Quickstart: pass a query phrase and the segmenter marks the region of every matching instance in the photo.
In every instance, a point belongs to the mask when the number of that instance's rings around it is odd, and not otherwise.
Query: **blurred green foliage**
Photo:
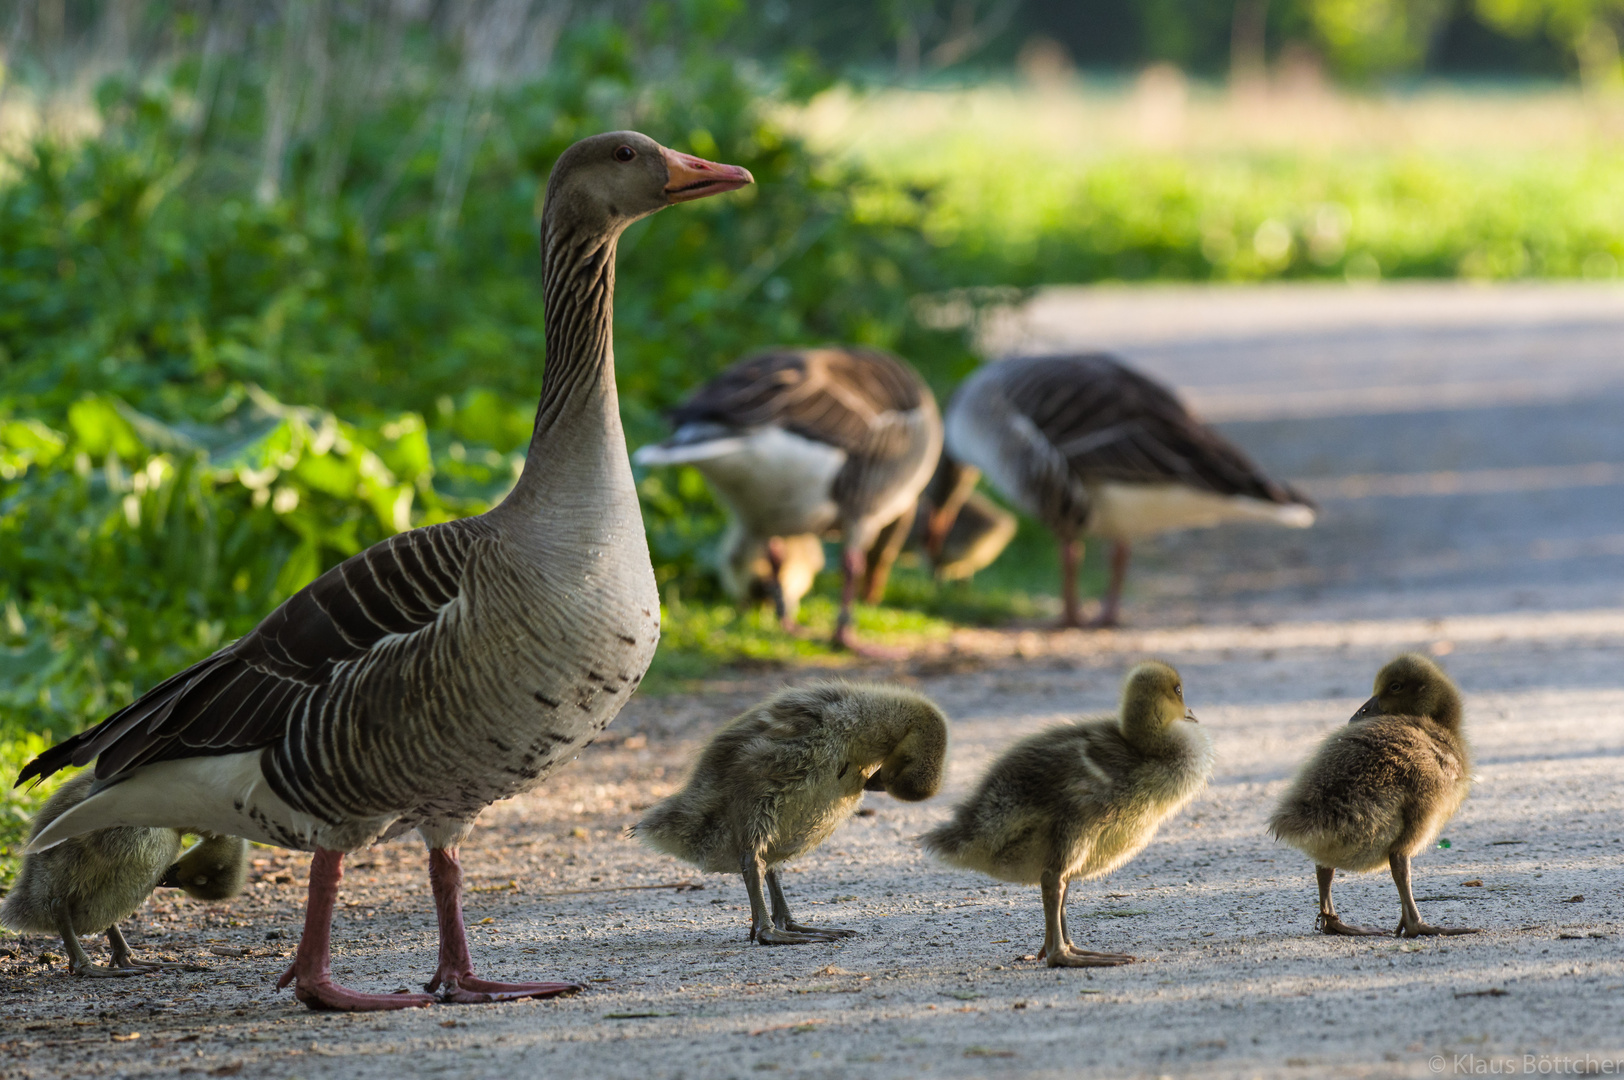
[[[1150,153],[1069,162],[1010,154],[991,155],[958,145],[932,156],[869,157],[867,167],[900,185],[931,185],[936,193],[923,223],[927,234],[966,279],[1023,286],[1054,282],[1173,279],[1246,282],[1277,279],[1434,277],[1502,280],[1532,277],[1614,278],[1624,263],[1624,204],[1613,195],[1624,185],[1624,152],[1607,148],[1586,154],[1426,155],[1393,153],[1176,155]]]

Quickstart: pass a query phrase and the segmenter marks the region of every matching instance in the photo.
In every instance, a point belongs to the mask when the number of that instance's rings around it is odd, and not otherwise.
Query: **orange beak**
[[[738,166],[716,163],[662,147],[669,178],[664,190],[672,203],[690,201],[738,189],[753,182],[753,177],[748,170]]]

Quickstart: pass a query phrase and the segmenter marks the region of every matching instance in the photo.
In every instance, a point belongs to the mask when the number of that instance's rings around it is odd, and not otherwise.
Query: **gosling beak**
[[[674,203],[690,201],[738,189],[753,182],[753,177],[748,170],[738,166],[716,163],[661,147],[668,172],[668,182],[664,190],[670,202]]]
[[[1381,715],[1381,707],[1377,696],[1372,696],[1351,717],[1349,723],[1375,716]]]
[[[1198,719],[1191,709],[1187,708],[1184,719],[1193,722],[1199,723]]]

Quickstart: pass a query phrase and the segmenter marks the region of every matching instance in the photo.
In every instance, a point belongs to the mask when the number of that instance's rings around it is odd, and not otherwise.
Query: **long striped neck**
[[[539,405],[525,468],[507,502],[525,504],[550,480],[569,479],[574,467],[600,458],[605,444],[615,445],[624,456],[624,438],[620,423],[614,373],[612,335],[616,248],[620,230],[571,229],[552,220],[550,214],[543,222],[545,368]]]

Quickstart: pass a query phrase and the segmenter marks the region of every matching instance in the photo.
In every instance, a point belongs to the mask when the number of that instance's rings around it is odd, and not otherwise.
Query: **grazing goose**
[[[723,564],[737,564],[747,553],[765,549],[776,578],[785,556],[783,538],[840,528],[844,544],[842,604],[834,638],[837,645],[870,654],[884,651],[857,645],[850,622],[860,580],[868,573],[867,599],[882,593],[888,564],[869,568],[866,554],[885,526],[912,512],[941,452],[942,426],[933,395],[918,375],[900,359],[878,350],[858,347],[773,349],[744,359],[705,384],[670,415],[676,431],[664,442],[641,448],[633,458],[640,465],[690,464],[702,471],[738,523],[729,530]],[[775,587],[776,612],[788,631],[795,631],[781,588]]]
[[[474,976],[463,923],[458,847],[485,806],[536,786],[611,721],[638,684],[660,636],[658,598],[618,412],[610,334],[617,239],[630,223],[664,207],[738,188],[753,181],[747,171],[678,154],[633,131],[582,139],[561,155],[549,179],[541,227],[547,363],[527,465],[507,499],[485,514],[401,533],[339,564],[294,595],[243,638],[168,680],[99,725],[49,750],[25,768],[19,781],[96,760],[95,792],[33,839],[30,852],[108,825],[167,826],[230,834],[313,852],[304,932],[294,961],[281,978],[309,1007],[369,1011],[431,1004],[426,994],[366,994],[336,985],[330,974],[330,931],[344,853],[416,829],[426,842],[440,934],[439,965],[426,987],[450,1002],[480,1002],[572,992],[575,983],[494,983]]]
[[[1110,583],[1094,626],[1116,625],[1131,542],[1162,531],[1212,526],[1230,520],[1265,521],[1296,528],[1311,526],[1316,515],[1310,499],[1264,475],[1242,451],[1193,417],[1168,389],[1103,354],[1011,359],[982,366],[958,389],[947,409],[945,454],[960,468],[977,468],[1008,499],[1053,530],[1061,547],[1063,626],[1081,626],[1076,577],[1085,534],[1113,540]]]
[[[0,924],[13,931],[60,934],[73,976],[120,977],[164,969],[203,971],[195,965],[136,961],[117,924],[142,905],[157,886],[179,887],[195,898],[208,901],[228,899],[241,891],[246,872],[246,842],[236,837],[203,837],[177,864],[183,837],[176,829],[114,826],[78,835],[50,849],[24,856],[16,881],[0,907]],[[50,797],[33,822],[30,839],[89,795],[95,777],[88,771],[72,777]],[[78,935],[105,931],[112,951],[112,966],[93,964],[83,949]]]
[[[1042,957],[1052,967],[1116,966],[1134,961],[1132,955],[1079,950],[1070,939],[1064,911],[1070,881],[1103,875],[1126,863],[1152,840],[1161,822],[1184,806],[1206,785],[1212,769],[1212,746],[1184,702],[1179,673],[1169,665],[1153,661],[1137,665],[1127,678],[1118,715],[1055,727],[1020,740],[996,760],[953,818],[922,837],[925,848],[948,862],[1003,880],[1041,886],[1046,926]]]
[[[1401,915],[1396,934],[1406,937],[1476,933],[1475,929],[1435,927],[1422,922],[1411,888],[1410,859],[1427,848],[1465,800],[1471,783],[1470,751],[1462,732],[1462,700],[1458,689],[1430,658],[1405,653],[1386,665],[1376,677],[1373,696],[1355,713],[1348,724],[1332,733],[1299,772],[1269,822],[1271,834],[1305,853],[1315,861],[1319,892],[1318,931],[1334,935],[1374,935],[1386,932],[1343,923],[1337,915],[1330,891],[1336,870],[1362,872],[1388,866],[1400,896]]]
[[[902,687],[828,681],[786,689],[761,702],[721,728],[701,754],[685,787],[650,810],[632,829],[646,845],[712,872],[743,872],[752,912],[751,939],[764,944],[798,944],[851,936],[854,931],[807,926],[793,920],[779,881],[778,865],[816,847],[857,810],[865,790],[882,790],[908,802],[929,799],[940,788],[949,737],[945,717],[931,701]],[[764,880],[771,900],[771,914],[761,891]]]

